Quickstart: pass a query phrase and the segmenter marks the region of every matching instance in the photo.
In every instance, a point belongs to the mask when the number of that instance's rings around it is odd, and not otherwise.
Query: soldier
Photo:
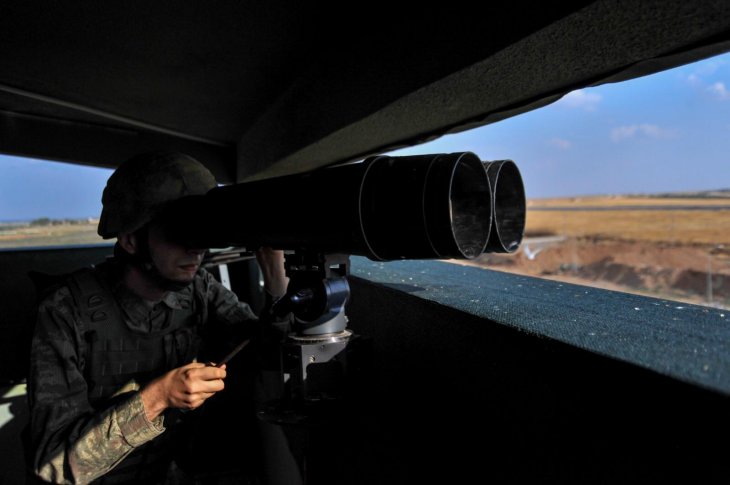
[[[29,382],[30,426],[30,459],[34,475],[44,480],[57,483],[147,483],[163,483],[172,462],[171,437],[181,415],[173,410],[194,410],[225,386],[226,369],[195,362],[203,330],[211,317],[252,334],[258,318],[253,311],[200,267],[206,248],[195,247],[177,238],[165,215],[171,203],[188,196],[201,195],[217,185],[212,175],[202,164],[183,154],[157,153],[137,156],[123,163],[109,178],[102,198],[103,208],[97,232],[105,239],[117,237],[113,258],[93,268],[76,272],[40,304],[32,348]],[[284,295],[286,288],[282,252],[263,248],[256,253],[270,301]]]

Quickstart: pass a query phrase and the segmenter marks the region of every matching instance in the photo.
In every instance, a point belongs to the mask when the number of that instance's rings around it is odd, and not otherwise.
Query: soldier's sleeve
[[[204,279],[204,286],[206,293],[209,310],[213,312],[218,321],[230,325],[237,325],[242,322],[258,320],[258,317],[247,303],[240,301],[235,293],[228,289],[219,282],[207,271],[202,271],[201,274]]]
[[[256,315],[247,303],[240,301],[235,293],[228,289],[219,282],[208,271],[203,271],[204,285],[207,296],[209,311],[213,313],[217,320],[227,325],[233,325],[238,327],[240,338],[256,336],[261,337],[263,333],[275,332],[275,338],[270,335],[266,338],[277,339],[289,332],[289,317],[274,317],[270,310],[274,300],[267,292],[265,304],[260,314]]]
[[[55,483],[87,483],[108,472],[122,460],[136,447],[154,438],[164,431],[162,419],[151,422],[147,419],[139,392],[129,392],[113,405],[100,411],[95,410],[88,401],[87,386],[83,373],[83,343],[79,317],[74,308],[73,301],[67,288],[62,288],[41,303],[33,339],[29,380],[31,455],[33,471],[40,478]]]

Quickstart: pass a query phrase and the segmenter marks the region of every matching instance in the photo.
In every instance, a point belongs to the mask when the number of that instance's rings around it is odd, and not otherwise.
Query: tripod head
[[[284,316],[291,313],[293,317],[292,327],[295,333],[300,336],[310,336],[335,333],[345,330],[347,322],[344,312],[350,291],[346,277],[349,273],[349,256],[342,254],[326,254],[308,251],[296,251],[285,255],[285,268],[289,281],[287,292],[271,309],[276,316]]]

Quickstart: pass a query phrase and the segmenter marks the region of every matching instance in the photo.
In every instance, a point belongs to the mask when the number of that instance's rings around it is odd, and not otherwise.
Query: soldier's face
[[[199,268],[206,250],[199,248],[189,248],[166,237],[165,231],[158,225],[154,223],[150,225],[148,235],[149,239],[148,243],[150,256],[157,269],[162,276],[170,280],[183,283],[188,283],[192,281],[196,272]]]

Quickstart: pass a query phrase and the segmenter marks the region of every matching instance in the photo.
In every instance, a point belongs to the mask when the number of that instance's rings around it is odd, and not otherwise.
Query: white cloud
[[[727,63],[722,59],[712,59],[700,63],[696,66],[695,73],[700,76],[709,76],[715,73],[722,67]]]
[[[669,138],[675,134],[674,130],[662,128],[656,125],[643,123],[643,124],[626,125],[618,127],[612,129],[610,136],[612,141],[619,142],[625,139],[632,138],[636,136],[642,136],[650,138]]]
[[[566,150],[572,147],[572,145],[573,145],[571,141],[559,138],[553,138],[549,140],[549,144],[562,150]]]
[[[730,88],[726,85],[726,81],[722,79],[727,70],[728,62],[724,59],[711,59],[713,60],[704,61],[692,66],[692,68],[683,70],[687,84],[698,92],[716,100],[725,101],[730,100]]]
[[[686,78],[690,83],[695,83],[702,82],[703,78],[706,78],[712,76],[722,69],[728,64],[724,59],[715,58],[715,59],[706,60],[681,68],[681,72],[689,73]]]
[[[706,90],[713,95],[716,99],[723,100],[730,100],[730,92],[727,88],[723,82],[716,82],[709,86]]]
[[[693,73],[687,76],[687,80],[690,84],[694,86],[703,84],[701,79],[697,74]]]
[[[566,107],[571,108],[583,109],[587,111],[595,111],[602,98],[602,96],[596,93],[591,93],[581,89],[573,91],[564,96],[564,97],[557,102]]]
[[[612,129],[611,134],[611,139],[615,142],[617,142],[624,139],[633,137],[636,133],[638,129],[638,125],[632,125],[628,126],[623,126]]]

